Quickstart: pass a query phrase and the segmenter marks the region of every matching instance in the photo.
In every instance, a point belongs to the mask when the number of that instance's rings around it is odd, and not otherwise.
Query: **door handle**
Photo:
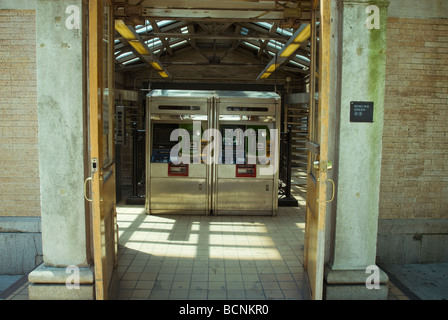
[[[330,199],[325,201],[327,203],[329,203],[333,201],[335,196],[335,183],[332,179],[328,179],[325,181],[330,181],[332,184],[332,195]],[[319,199],[318,198],[316,199],[317,203],[319,203]]]
[[[334,200],[335,192],[335,184],[333,180],[331,179],[327,179],[328,182],[329,180],[332,184],[332,194],[331,199],[326,201],[328,203],[332,202]]]
[[[92,158],[91,161],[91,174],[93,174],[98,171],[98,159],[96,158]],[[88,181],[92,181],[92,177],[88,177],[84,182],[84,196],[87,201],[91,202],[94,200],[87,197],[87,185]]]
[[[85,180],[84,185],[84,195],[86,200],[90,202],[92,202],[92,199],[89,199],[87,195],[87,182],[92,180],[92,177],[89,177]]]

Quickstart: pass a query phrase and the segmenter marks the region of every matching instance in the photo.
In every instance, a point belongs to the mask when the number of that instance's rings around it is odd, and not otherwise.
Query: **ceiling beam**
[[[202,62],[167,62],[167,65],[171,65],[176,66],[174,65],[187,66],[207,66],[211,65],[218,66],[231,66],[252,67],[256,67],[258,68],[266,65],[263,63],[248,63],[240,62],[242,63],[234,62],[225,63],[221,62],[212,63]]]
[[[310,11],[305,11],[303,10],[297,11],[296,16],[291,17],[289,13],[285,12],[285,7],[279,6],[269,9],[263,9],[259,10],[255,9],[239,9],[234,7],[223,9],[204,9],[200,8],[196,9],[190,8],[171,8],[149,7],[142,7],[137,10],[139,15],[132,15],[125,10],[120,10],[120,7],[116,5],[115,18],[125,20],[133,16],[141,19],[144,18],[148,19],[151,18],[158,20],[165,20],[204,21],[221,21],[225,20],[240,21],[285,21],[289,19],[301,20],[305,20],[309,21],[311,17]],[[220,3],[224,1],[215,1],[214,3]]]
[[[255,11],[233,10],[206,10],[198,9],[200,10],[177,9],[150,9],[143,9],[143,17],[151,17],[157,19],[171,19],[175,20],[198,21],[228,20],[230,19],[234,21],[277,21],[284,20],[284,11]],[[300,19],[307,19],[304,14]]]
[[[229,27],[233,25],[233,22],[232,21],[228,21],[226,22],[222,25],[220,27],[217,31],[217,34],[223,34]]]
[[[226,51],[222,56],[217,59],[218,64],[219,63],[231,52],[237,48],[240,44],[240,40],[236,41],[235,40],[231,47],[227,50]]]
[[[226,9],[251,10],[272,10],[278,8],[282,9],[285,5],[290,8],[295,8],[299,7],[306,10],[309,10],[311,5],[311,0],[302,0],[293,2],[285,0],[278,1],[272,0],[271,1],[267,0],[262,1],[256,0],[222,0],[218,1],[214,0],[166,0],[162,1],[158,0],[115,0],[115,5],[118,6],[132,5],[130,6],[140,5],[144,8],[148,8],[169,9],[173,8],[180,9]]]
[[[237,39],[233,41],[231,47],[220,57],[218,61],[221,62],[228,54],[236,49],[241,43],[241,39]],[[235,25],[234,35],[239,35],[241,32],[242,27],[239,25]]]
[[[187,40],[191,47],[193,48],[202,56],[209,62],[210,62],[210,58],[198,47],[196,42],[192,40]]]
[[[163,44],[166,49],[167,53],[171,56],[173,56],[173,51],[169,43],[170,37],[159,37],[159,38]],[[157,23],[154,19],[150,19],[150,23],[153,29],[154,30],[159,33],[161,32],[161,30]]]
[[[275,37],[273,37],[277,30],[277,23],[273,23],[269,31],[269,39],[267,40],[262,41],[260,37],[259,39],[260,43],[260,48],[258,51],[257,56],[260,57],[261,57],[267,46],[270,40],[274,38]]]
[[[190,33],[168,32],[154,32],[142,35],[142,39],[147,40],[153,38],[168,38],[191,39],[198,39],[235,40],[256,40],[260,39],[265,40],[275,40],[285,42],[290,38],[287,36],[278,35],[258,34],[250,34],[246,35],[234,33],[235,34],[214,34],[216,35],[205,33],[196,33],[188,32]]]
[[[191,34],[192,35],[196,33],[195,30],[196,29],[194,24],[190,25],[189,25],[187,29],[188,30],[188,34]],[[196,46],[196,39],[194,38],[189,38],[189,42],[191,42],[192,46]]]
[[[290,60],[291,60],[301,64],[307,67],[309,67],[310,63],[296,58],[293,56],[292,56],[282,62],[286,63]],[[306,57],[309,55],[309,51],[303,50],[301,46],[296,52],[295,54],[301,55],[305,57]],[[259,46],[260,44],[252,40],[247,42],[255,46]],[[270,51],[277,54],[278,50],[266,48],[266,51]],[[266,52],[266,56],[271,57],[268,52]],[[306,46],[306,45],[307,44],[303,45]]]

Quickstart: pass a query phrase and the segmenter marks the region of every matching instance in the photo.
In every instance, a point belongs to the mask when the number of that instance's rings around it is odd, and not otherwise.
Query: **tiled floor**
[[[146,215],[142,206],[117,205],[120,240],[118,268],[120,281],[119,288],[119,299],[139,300],[168,299],[210,300],[233,299],[244,300],[248,299],[267,300],[303,299],[303,253],[305,226],[303,204],[300,208],[280,207],[277,216],[204,216],[172,215],[162,216]],[[28,300],[28,282],[15,284],[6,300]],[[409,298],[390,281],[389,300],[400,300]]]
[[[126,206],[118,208],[118,220],[120,235],[119,264],[120,286],[119,299],[239,299],[302,299],[303,271],[304,215],[296,208],[280,208],[278,216],[199,216],[177,215],[158,216],[146,215],[141,207]]]

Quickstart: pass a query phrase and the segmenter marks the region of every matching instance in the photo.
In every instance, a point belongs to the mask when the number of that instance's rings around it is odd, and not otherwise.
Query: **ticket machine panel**
[[[274,133],[279,124],[279,97],[275,94],[266,94],[246,92],[219,92],[215,103],[216,113],[216,125],[222,134],[222,151],[219,162],[215,164],[214,178],[215,184],[213,196],[213,214],[218,215],[275,215],[277,208],[278,176],[275,169],[272,174],[267,174],[263,170],[271,164],[269,160],[274,152],[278,145],[277,138]]]
[[[209,172],[207,165],[201,160],[201,141],[202,133],[209,128],[210,108],[210,92],[194,92],[163,90],[155,90],[147,96],[147,122],[148,132],[147,147],[146,210],[148,214],[196,214],[205,215],[209,214],[210,191]]]
[[[251,215],[276,215],[278,194],[278,176],[276,168],[278,164],[269,160],[278,152],[278,136],[275,130],[279,129],[280,109],[280,99],[276,93],[256,92],[186,91],[178,90],[155,90],[147,96],[147,151],[146,210],[148,214],[160,214],[173,213],[178,214]],[[217,140],[213,140],[213,153],[208,148],[211,144],[210,136]]]

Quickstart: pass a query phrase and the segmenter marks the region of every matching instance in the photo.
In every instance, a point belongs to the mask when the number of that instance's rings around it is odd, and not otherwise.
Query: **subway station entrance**
[[[2,270],[8,274],[28,273],[27,297],[31,300],[142,298],[177,297],[197,298],[235,297],[243,280],[244,296],[282,299],[388,299],[387,264],[444,261],[444,190],[442,125],[446,80],[433,64],[445,66],[446,16],[442,0],[403,8],[405,0],[272,1],[268,0],[182,1],[125,0],[109,1],[59,0],[28,0],[17,2],[4,0],[0,6],[3,33],[1,107],[2,151],[0,239],[4,244]],[[184,92],[171,102],[155,105],[153,98],[174,97],[173,91]],[[192,103],[190,98],[200,91],[209,93],[206,102]],[[401,152],[417,142],[425,146],[425,152]],[[272,155],[279,158],[270,177],[260,174],[271,165]],[[231,95],[252,99],[223,106]],[[260,96],[274,98],[267,106],[257,103]],[[419,73],[424,84],[405,80]],[[411,166],[399,166],[403,156]],[[402,64],[403,56],[413,58]]]
[[[269,2],[269,9],[257,10],[258,2],[232,2],[235,8],[230,7],[230,2],[206,2],[211,11],[188,9],[163,10],[151,1],[105,1],[89,1],[88,12],[89,38],[89,133],[90,149],[88,163],[91,171],[85,183],[91,185],[91,196],[86,193],[86,198],[91,204],[96,299],[125,298],[183,298],[224,299],[228,298],[287,299],[322,299],[323,284],[326,196],[328,181],[326,175],[331,166],[327,156],[330,67],[330,1],[303,1],[289,9],[286,3]],[[307,52],[307,67],[299,70],[298,75],[308,78],[307,91],[309,110],[308,120],[309,130],[306,146],[306,196],[297,207],[280,208],[276,217],[247,216],[180,216],[147,215],[143,207],[116,202],[116,171],[113,118],[115,113],[114,91],[116,71],[114,67],[117,46],[131,45],[133,54],[155,69],[162,78],[171,78],[175,82],[176,76],[158,56],[153,54],[144,34],[137,33],[136,26],[146,19],[150,20],[154,35],[158,33],[168,56],[174,48],[161,32],[156,20],[194,21],[198,19],[205,30],[220,24],[238,26],[232,38],[233,46],[223,53],[228,54],[240,44],[248,33],[245,23],[272,21],[272,29],[258,40],[263,46],[258,50],[269,52],[270,37],[281,38],[275,28],[290,30],[291,36],[278,39],[279,47],[285,48],[275,53],[254,84],[275,78],[275,68],[293,69],[287,64],[296,58],[293,54],[302,46],[302,52]],[[198,43],[203,35],[187,37],[182,37],[199,52]],[[224,32],[210,32],[216,36],[212,42],[216,64],[216,39],[226,39]],[[291,100],[290,92],[284,92],[284,97]],[[116,28],[119,34],[119,42],[114,36]],[[287,129],[288,118],[281,125]],[[190,23],[185,30],[193,31]]]

